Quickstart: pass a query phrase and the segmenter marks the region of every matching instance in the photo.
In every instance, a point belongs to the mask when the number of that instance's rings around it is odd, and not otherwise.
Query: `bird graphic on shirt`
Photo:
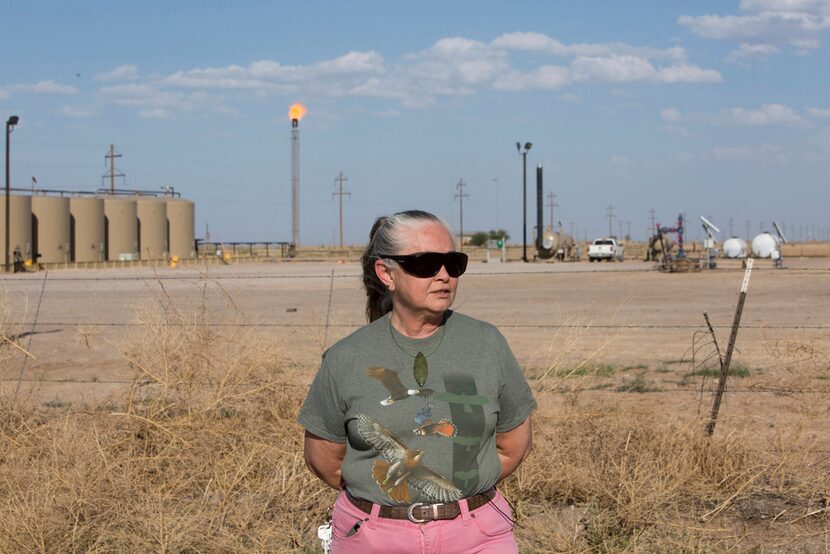
[[[451,439],[455,437],[457,432],[456,426],[449,420],[445,418],[438,421],[432,420],[432,403],[427,403],[416,413],[415,420],[419,427],[413,430],[414,434],[421,436],[440,435]]]
[[[399,376],[395,371],[382,367],[370,367],[365,369],[366,374],[380,382],[388,391],[390,396],[379,403],[384,406],[391,406],[394,402],[414,396],[428,397],[435,392],[430,389],[407,389],[402,383]]]
[[[367,416],[362,414],[357,416],[357,429],[362,438],[372,446],[374,450],[381,454],[385,460],[376,460],[373,465],[372,476],[383,491],[398,503],[410,504],[412,500],[410,494],[409,485],[418,490],[427,501],[441,503],[458,500],[463,493],[452,482],[426,466],[422,462],[425,452],[421,450],[410,449],[390,431]]]

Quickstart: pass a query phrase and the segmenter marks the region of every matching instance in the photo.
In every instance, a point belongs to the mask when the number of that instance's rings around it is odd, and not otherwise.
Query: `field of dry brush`
[[[0,357],[0,552],[316,552],[315,530],[335,496],[305,470],[296,415],[323,348],[361,324],[361,298],[355,265],[289,263],[201,269],[57,272],[5,278]],[[474,264],[462,280],[457,310],[498,324],[512,345],[538,398],[533,455],[501,488],[518,513],[517,537],[524,552],[701,552],[733,550],[827,552],[830,547],[830,344],[830,261],[789,257],[786,271],[761,267],[753,276],[725,401],[713,438],[703,436],[717,365],[701,313],[708,311],[724,348],[743,272],[737,267],[690,275],[661,275],[640,264]]]

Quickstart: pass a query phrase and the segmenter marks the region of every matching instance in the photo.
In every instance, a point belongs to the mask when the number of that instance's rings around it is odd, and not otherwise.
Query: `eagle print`
[[[425,452],[417,449],[410,449],[390,431],[367,416],[362,414],[357,416],[357,430],[361,437],[377,452],[383,456],[384,460],[376,460],[373,465],[372,476],[382,490],[397,503],[408,504],[412,502],[409,485],[418,490],[426,501],[440,503],[455,501],[462,497],[462,492],[450,481],[422,463]]]
[[[364,370],[366,374],[381,383],[390,395],[379,403],[384,406],[389,406],[398,401],[403,400],[412,396],[418,396],[427,397],[435,392],[430,389],[407,389],[402,383],[399,376],[395,371],[382,367],[369,367]]]

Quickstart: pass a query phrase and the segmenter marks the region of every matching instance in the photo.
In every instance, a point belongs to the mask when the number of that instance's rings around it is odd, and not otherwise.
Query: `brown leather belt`
[[[406,506],[390,506],[382,505],[379,512],[379,517],[391,519],[409,520],[415,523],[422,523],[430,521],[454,519],[462,512],[458,501],[453,502],[433,504],[417,503]],[[467,498],[468,509],[472,512],[488,503],[495,495],[495,487],[486,491]],[[355,498],[346,489],[346,496],[355,507],[367,514],[371,514],[373,505],[371,501]]]

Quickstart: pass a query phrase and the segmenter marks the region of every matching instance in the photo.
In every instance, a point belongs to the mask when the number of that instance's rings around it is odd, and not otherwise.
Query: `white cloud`
[[[662,109],[660,113],[661,120],[665,122],[675,122],[680,121],[681,115],[678,109],[673,107]]]
[[[813,117],[820,118],[830,118],[830,108],[824,108],[810,107],[806,109],[807,114]]]
[[[750,59],[766,58],[780,52],[779,48],[773,45],[767,44],[757,44],[741,43],[740,47],[730,52],[726,59],[730,61],[738,61]]]
[[[132,83],[128,84],[104,87],[99,90],[99,96],[105,103],[117,106],[136,109],[141,117],[159,119],[170,117],[173,112],[194,112],[198,111],[218,113],[236,113],[236,110],[225,105],[222,97],[203,91],[196,91],[188,93],[162,90],[156,86],[145,84]]]
[[[624,82],[642,80],[652,80],[657,73],[655,69],[647,59],[628,55],[615,55],[610,57],[589,57],[581,56],[576,58],[571,66],[573,73],[574,80],[579,81],[595,80],[613,82]]]
[[[555,55],[566,55],[567,51],[567,47],[559,41],[541,33],[531,32],[514,32],[512,33],[502,34],[492,41],[491,45],[497,48],[501,48],[511,50],[519,50],[543,52]]]
[[[740,125],[753,126],[776,125],[780,124],[791,125],[804,125],[806,122],[796,111],[789,107],[781,104],[764,104],[758,109],[748,109],[740,107],[735,107],[728,110],[723,114],[721,119],[729,123]]]
[[[518,91],[530,89],[555,90],[567,85],[570,81],[570,73],[568,69],[563,67],[546,65],[542,66],[531,72],[527,73],[521,73],[517,71],[511,71],[506,74],[502,75],[494,81],[493,87],[499,90],[509,90]]]
[[[618,155],[613,155],[610,160],[611,167],[620,168],[627,168],[631,164],[630,160],[626,157]]]
[[[764,145],[746,146],[723,146],[717,145],[713,147],[711,154],[714,159],[722,161],[743,161],[754,160],[769,163],[781,164],[789,162],[789,156],[780,146],[769,144]]]
[[[405,63],[401,69],[412,76],[430,82],[443,82],[447,83],[458,82],[468,84],[479,84],[492,80],[509,69],[507,54],[478,41],[454,37],[439,40],[429,49],[406,56]]]
[[[60,110],[61,113],[67,117],[80,118],[90,117],[95,114],[93,109],[76,106],[64,105]]]
[[[759,40],[765,43],[791,44],[802,52],[817,48],[819,44],[819,35],[830,28],[830,3],[826,0],[742,0],[740,4],[741,15],[724,15],[680,16],[677,23],[689,28],[698,36],[714,39],[726,39]]]
[[[41,81],[31,84],[18,84],[8,85],[0,89],[8,97],[10,93],[39,94],[48,94],[69,95],[78,93],[78,89],[72,86],[62,85],[50,80],[48,81]]]
[[[491,46],[508,50],[532,51],[559,56],[588,56],[592,57],[616,55],[631,55],[644,57],[652,59],[661,59],[677,61],[683,61],[686,56],[685,50],[678,46],[663,49],[644,46],[635,46],[624,43],[615,42],[607,43],[579,43],[566,45],[559,41],[542,33],[530,32],[514,32],[501,35],[491,42]]]
[[[684,152],[679,152],[674,156],[674,160],[680,162],[687,163],[695,161],[698,159],[698,155],[692,152],[682,151]]]
[[[714,70],[704,69],[694,65],[686,64],[680,64],[660,69],[658,79],[660,82],[669,84],[680,83],[715,83],[722,82],[722,77],[720,73]]]
[[[573,81],[600,81],[621,83],[625,82],[642,81],[671,84],[678,83],[706,83],[719,82],[723,79],[717,71],[704,69],[685,63],[657,69],[646,58],[626,55],[613,55],[608,57],[599,58],[595,57],[577,57],[571,67]]]
[[[110,104],[144,110],[143,117],[171,117],[176,111],[203,109],[215,110],[229,109],[225,103],[215,107],[205,105],[192,94],[205,93],[264,99],[274,96],[313,98],[359,96],[387,99],[405,107],[420,108],[433,105],[442,97],[471,95],[486,89],[509,91],[558,90],[577,82],[621,84],[635,82],[659,84],[720,82],[721,76],[717,71],[701,68],[686,62],[686,51],[680,47],[659,48],[610,42],[566,45],[542,33],[507,33],[488,43],[463,37],[446,37],[421,50],[405,54],[389,63],[376,51],[352,51],[338,57],[304,65],[287,65],[275,60],[257,60],[246,65],[234,64],[216,67],[184,68],[166,75],[140,75],[134,66],[124,65],[95,77],[109,85],[99,89],[99,96]],[[526,52],[536,52],[573,58],[557,65],[521,59]],[[135,77],[134,82],[117,82]],[[148,111],[155,109],[167,110],[163,113]]]
[[[151,109],[141,110],[138,112],[140,117],[147,119],[166,119],[170,117],[170,113],[166,110],[162,108],[155,108]]]
[[[138,78],[138,68],[134,65],[125,64],[118,66],[111,70],[106,72],[100,73],[94,76],[94,79],[98,81],[107,82],[118,80],[133,80]]]
[[[564,93],[557,96],[561,101],[573,104],[583,104],[583,99],[579,96],[575,94],[571,93]]]
[[[209,67],[178,71],[162,79],[163,85],[185,88],[257,90],[279,92],[292,92],[299,85],[317,82],[326,77],[356,77],[367,74],[381,73],[385,70],[383,58],[375,51],[363,52],[351,51],[337,58],[322,61],[314,64],[293,66],[270,60],[262,60],[251,63],[247,66],[233,65],[222,67]]]
[[[715,159],[726,161],[742,161],[752,159],[753,155],[751,148],[744,146],[735,147],[723,146],[714,146],[712,153]]]

